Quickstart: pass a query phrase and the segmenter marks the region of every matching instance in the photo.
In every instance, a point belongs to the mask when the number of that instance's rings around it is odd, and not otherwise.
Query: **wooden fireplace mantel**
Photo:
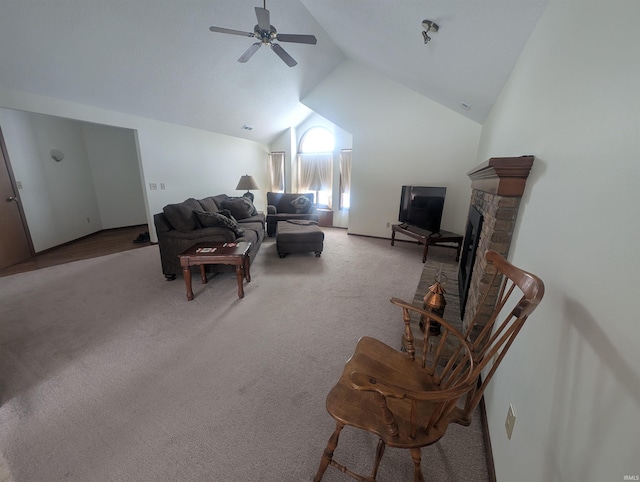
[[[466,173],[472,181],[472,188],[498,195],[508,197],[521,197],[524,192],[526,181],[532,167],[534,156],[528,155],[529,156],[513,157],[492,158]]]

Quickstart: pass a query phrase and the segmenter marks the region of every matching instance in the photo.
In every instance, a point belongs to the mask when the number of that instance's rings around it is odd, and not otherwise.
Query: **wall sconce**
[[[428,32],[433,31],[434,33],[439,31],[439,26],[434,22],[430,20],[423,20],[422,25],[425,29],[422,33],[424,44],[428,44],[431,39],[431,37],[429,37]]]
[[[256,190],[260,189],[253,177],[249,175],[243,175],[240,179],[237,185],[236,190],[242,190],[246,189],[248,191],[242,196],[249,198],[253,203],[254,195],[250,191],[251,189]]]
[[[51,149],[49,155],[50,153],[50,156],[54,161],[59,162],[63,160],[64,158],[64,153],[57,149]]]

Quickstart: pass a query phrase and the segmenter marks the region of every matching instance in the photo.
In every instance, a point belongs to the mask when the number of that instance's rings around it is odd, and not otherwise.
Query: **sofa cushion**
[[[244,197],[235,197],[233,198],[229,198],[222,203],[224,209],[228,209],[235,218],[239,220],[249,217],[257,213],[257,211],[253,204],[248,198]]]
[[[208,197],[198,200],[198,201],[204,211],[209,212],[214,212],[212,213],[219,212],[219,209],[220,210],[213,197]]]
[[[199,228],[198,220],[194,212],[202,209],[200,204],[195,198],[190,198],[181,203],[171,204],[164,207],[163,211],[167,219],[174,229],[183,232],[188,232],[193,230]]]
[[[300,196],[291,201],[291,204],[295,210],[295,214],[304,214],[308,213],[311,206],[311,202],[309,198],[305,196]]]
[[[230,197],[225,194],[218,194],[220,195],[212,196],[212,198],[218,207],[219,211],[223,209],[223,202],[229,198]]]
[[[196,211],[195,213],[200,224],[205,228],[223,226],[232,230],[238,238],[244,235],[244,230],[238,227],[238,225],[235,219],[230,218],[220,213],[213,213],[202,211]]]

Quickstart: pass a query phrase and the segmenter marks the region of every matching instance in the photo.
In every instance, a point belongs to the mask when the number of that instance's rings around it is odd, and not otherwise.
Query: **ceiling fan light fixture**
[[[291,34],[279,34],[274,26],[270,24],[270,13],[266,8],[266,0],[263,1],[264,8],[255,7],[257,22],[253,32],[249,32],[215,26],[211,26],[209,30],[215,32],[242,36],[253,37],[258,40],[247,49],[237,61],[245,64],[262,45],[269,45],[276,54],[290,67],[296,66],[297,62],[278,44],[272,42],[275,40],[282,42],[290,42],[294,43],[315,45],[318,41],[314,35]]]

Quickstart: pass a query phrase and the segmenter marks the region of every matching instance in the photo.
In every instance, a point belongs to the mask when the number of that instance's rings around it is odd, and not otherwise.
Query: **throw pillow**
[[[224,209],[228,209],[235,218],[239,220],[247,218],[252,216],[258,213],[252,202],[248,198],[244,197],[236,197],[234,198],[229,198],[222,203]]]
[[[202,208],[199,202],[193,198],[190,198],[181,203],[175,204],[170,204],[164,207],[163,211],[167,219],[174,229],[181,232],[189,232],[199,227],[197,219],[194,211],[203,209]]]
[[[196,215],[198,220],[204,228],[211,227],[226,227],[232,230],[237,237],[240,237],[244,235],[244,230],[238,227],[237,222],[220,213],[213,213],[201,211],[196,211]]]
[[[290,203],[294,207],[296,214],[307,214],[311,206],[311,202],[308,197],[304,196],[299,196]]]
[[[233,221],[237,223],[237,221],[236,219],[231,213],[228,209],[224,209],[220,211],[219,212],[219,213],[225,216]]]

